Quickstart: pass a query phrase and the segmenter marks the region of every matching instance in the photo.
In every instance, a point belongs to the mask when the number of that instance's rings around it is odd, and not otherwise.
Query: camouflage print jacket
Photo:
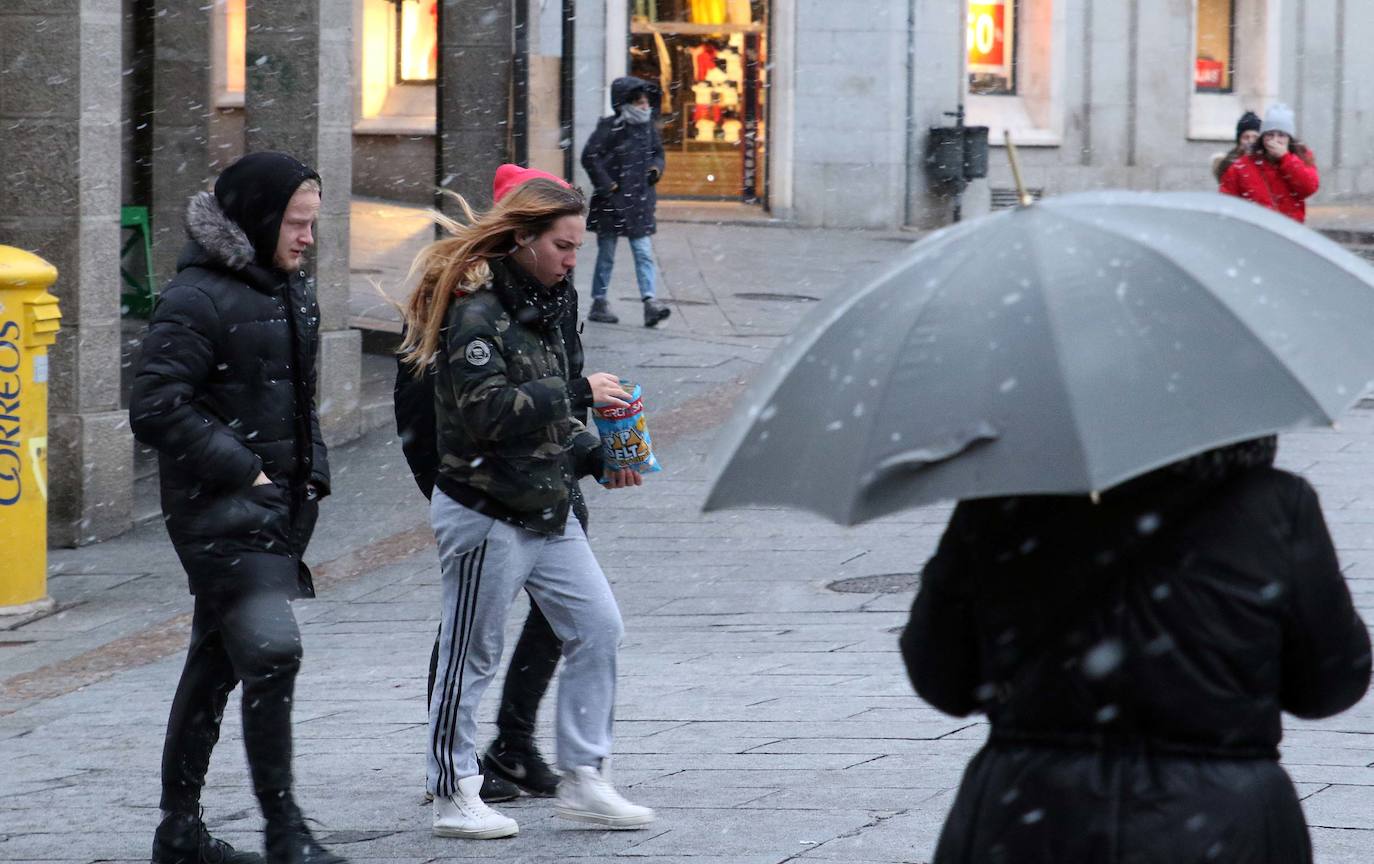
[[[436,486],[463,505],[538,533],[562,534],[580,476],[599,475],[602,467],[600,438],[575,419],[566,378],[568,366],[560,330],[562,317],[570,313],[567,292],[545,289],[513,265],[496,260],[489,284],[451,304],[436,361],[435,401],[440,461]]]

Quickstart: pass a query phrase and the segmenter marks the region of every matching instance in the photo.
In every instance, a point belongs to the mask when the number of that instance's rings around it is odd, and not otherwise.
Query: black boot
[[[652,297],[648,297],[643,299],[644,315],[644,326],[652,328],[670,316],[672,310],[665,304]]]
[[[346,859],[327,850],[314,838],[298,812],[284,818],[270,818],[265,829],[267,864],[349,864]]]
[[[602,297],[598,299],[594,299],[590,310],[587,317],[591,321],[601,323],[615,324],[619,322],[619,318],[610,310],[608,301]]]
[[[557,792],[559,777],[547,764],[532,740],[525,739],[521,740],[497,738],[489,747],[483,759],[486,777],[494,775],[512,783],[532,796],[541,797],[553,797]]]
[[[235,850],[230,844],[212,837],[199,816],[185,813],[171,813],[163,818],[156,831],[151,858],[152,864],[262,864],[262,857],[253,852]]]

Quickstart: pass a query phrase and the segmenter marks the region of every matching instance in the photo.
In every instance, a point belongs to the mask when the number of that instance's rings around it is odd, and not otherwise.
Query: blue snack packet
[[[646,421],[640,385],[627,386],[631,393],[629,405],[623,408],[609,405],[593,405],[593,415],[602,444],[606,472],[627,468],[631,468],[641,474],[660,471],[661,467],[652,450],[652,444]]]

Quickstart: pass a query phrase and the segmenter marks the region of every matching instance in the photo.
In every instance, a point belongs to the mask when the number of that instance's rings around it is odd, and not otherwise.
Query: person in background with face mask
[[[1299,222],[1306,222],[1306,200],[1319,190],[1319,175],[1312,150],[1296,139],[1294,112],[1285,105],[1276,103],[1266,114],[1260,133],[1260,139],[1254,149],[1237,159],[1221,178],[1220,189],[1222,193],[1244,198],[1281,213]]]
[[[242,157],[224,171],[210,191],[193,196],[185,218],[189,238],[172,279],[155,306],[132,391],[129,417],[135,438],[158,451],[162,506],[167,528],[195,596],[191,642],[167,726],[162,765],[161,821],[154,837],[152,864],[252,864],[262,859],[211,837],[200,818],[200,794],[229,693],[242,682],[243,737],[254,789],[266,821],[268,864],[343,864],[313,839],[293,798],[291,703],[302,654],[299,630],[290,605],[291,599],[315,596],[310,572],[301,560],[318,516],[318,500],[330,492],[329,468],[315,403],[319,308],[302,264],[321,205],[321,181],[316,171],[283,152],[257,152]]]
[[[665,168],[665,157],[661,137],[653,119],[659,92],[654,83],[633,77],[621,77],[611,83],[611,98],[614,116],[601,119],[582,152],[582,163],[595,187],[586,227],[597,235],[598,250],[592,286],[592,304],[587,320],[616,324],[620,320],[610,309],[607,295],[619,236],[628,238],[634,261],[646,327],[653,327],[669,317],[671,310],[656,297],[658,279],[651,238],[655,232],[656,186]]]
[[[1259,116],[1252,112],[1246,111],[1237,123],[1235,145],[1229,152],[1216,155],[1213,160],[1213,173],[1216,181],[1220,183],[1231,165],[1242,156],[1252,151],[1259,139],[1262,122]]]
[[[618,646],[624,629],[614,595],[573,512],[578,476],[594,476],[613,490],[642,482],[634,470],[605,471],[600,438],[575,417],[561,326],[572,302],[567,280],[585,233],[585,201],[581,193],[554,179],[534,178],[517,186],[480,217],[458,198],[466,222],[440,218],[450,236],[427,247],[415,262],[419,281],[405,308],[406,334],[399,353],[419,378],[433,365],[438,461],[430,512],[442,565],[442,613],[438,675],[430,704],[427,791],[433,795],[433,833],[446,838],[491,839],[517,834],[518,824],[485,804],[475,740],[478,704],[500,661],[508,609],[522,587],[528,590],[562,643],[564,664],[557,704],[557,760],[560,773],[555,811],[559,817],[619,829],[643,828],[654,820],[653,810],[627,802],[609,781]],[[602,372],[579,380],[596,404],[624,406],[629,396],[615,375]]]

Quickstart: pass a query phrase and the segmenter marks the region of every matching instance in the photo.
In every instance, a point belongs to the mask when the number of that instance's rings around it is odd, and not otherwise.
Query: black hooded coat
[[[1218,478],[1184,480],[1164,469],[1105,494],[1098,506],[1081,497],[991,499],[959,503],[924,575],[901,646],[914,687],[925,700],[949,714],[987,713],[990,739],[968,766],[933,859],[936,864],[1191,864],[1212,861],[1279,864],[1312,862],[1310,842],[1293,783],[1278,762],[1282,710],[1306,718],[1330,716],[1358,702],[1370,677],[1370,638],[1352,603],[1314,491],[1302,478],[1257,464]]]
[[[314,596],[310,573],[301,560],[317,519],[318,505],[306,492],[312,484],[320,497],[329,493],[329,468],[315,403],[319,311],[314,292],[303,272],[287,273],[271,265],[283,212],[297,187],[316,173],[285,154],[256,153],[239,160],[222,174],[213,194],[204,191],[192,198],[185,217],[189,240],[178,261],[176,275],[159,296],[145,340],[129,408],[135,438],[158,450],[162,508],[170,537],[185,568],[192,594],[233,592],[250,587],[285,590],[298,596]],[[260,471],[272,480],[270,485],[253,486]]]
[[[611,83],[611,99],[614,116],[602,118],[584,148],[581,160],[594,186],[587,222],[587,229],[597,234],[613,234],[634,239],[656,233],[656,181],[665,169],[665,156],[662,141],[656,122],[660,94],[657,85],[636,77],[621,77]],[[628,123],[620,115],[622,106],[636,98],[641,92],[648,95],[655,115],[649,122],[640,124]]]

